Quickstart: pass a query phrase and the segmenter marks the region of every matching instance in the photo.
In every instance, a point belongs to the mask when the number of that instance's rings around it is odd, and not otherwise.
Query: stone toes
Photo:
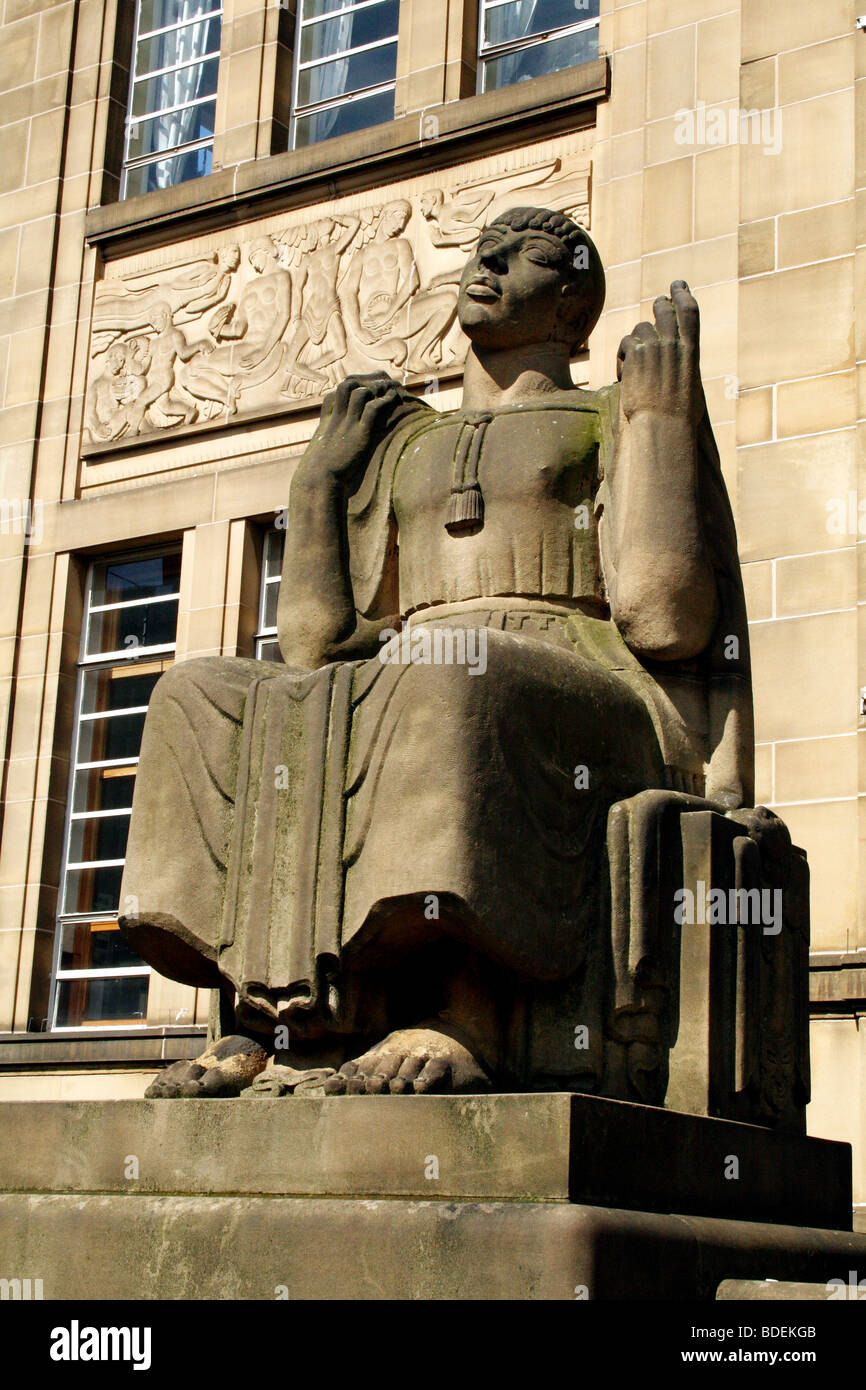
[[[338,1072],[323,1082],[322,1091],[325,1096],[342,1095],[346,1093],[348,1083],[348,1079],[342,1072]]]
[[[237,1077],[225,1074],[219,1066],[207,1070],[204,1076],[196,1083],[199,1088],[199,1094],[203,1097],[224,1097],[237,1095],[240,1088]]]
[[[365,1069],[369,1075],[379,1075],[389,1082],[396,1076],[404,1060],[404,1054],[396,1049],[378,1052],[371,1060],[369,1064]]]
[[[380,1073],[366,1076],[365,1085],[366,1094],[382,1094],[388,1091],[388,1078]]]
[[[415,1079],[413,1084],[415,1093],[420,1094],[443,1092],[451,1089],[451,1066],[447,1059],[441,1058],[433,1058],[426,1062],[422,1071]]]
[[[183,1095],[198,1094],[198,1090],[188,1091],[181,1089],[187,1083],[195,1082],[205,1074],[205,1069],[195,1062],[181,1061],[166,1067],[145,1091],[145,1098],[176,1098]]]
[[[411,1053],[405,1057],[398,1070],[396,1079],[406,1082],[413,1083],[423,1070],[428,1058],[426,1051],[419,1050]],[[411,1085],[406,1089],[411,1090]]]

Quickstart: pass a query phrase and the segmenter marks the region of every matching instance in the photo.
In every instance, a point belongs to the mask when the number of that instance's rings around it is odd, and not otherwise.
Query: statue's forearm
[[[345,488],[339,479],[327,475],[307,476],[302,462],[293,480],[278,615],[278,629],[282,653],[287,664],[313,670],[333,659],[335,647],[351,638],[357,624],[348,564]]]
[[[696,432],[690,420],[679,416],[643,412],[622,424],[611,481],[611,507],[609,539],[616,576],[611,613],[629,645],[641,655],[662,660],[687,659],[700,653],[710,640],[718,618],[718,596],[713,568],[704,541],[699,513]]]

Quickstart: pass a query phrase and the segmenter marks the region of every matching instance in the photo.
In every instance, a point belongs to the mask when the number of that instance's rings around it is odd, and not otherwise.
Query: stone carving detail
[[[528,192],[538,190],[546,204],[588,222],[588,167],[585,160],[574,170],[555,158],[520,171],[449,189],[437,185],[419,194],[352,212],[340,211],[260,234],[164,272],[146,272],[102,280],[96,287],[92,323],[91,358],[85,410],[85,445],[102,445],[183,425],[220,423],[232,417],[314,404],[348,372],[383,369],[407,381],[459,370],[468,345],[457,324],[457,292],[463,260],[489,216],[525,200]]]

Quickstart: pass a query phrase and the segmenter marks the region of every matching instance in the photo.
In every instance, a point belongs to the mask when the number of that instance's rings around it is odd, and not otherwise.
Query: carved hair
[[[560,241],[567,252],[568,264],[565,271],[573,284],[579,285],[584,293],[571,296],[564,301],[560,317],[560,333],[564,327],[573,355],[584,346],[596,324],[603,309],[606,288],[603,266],[598,251],[588,233],[567,215],[558,211],[534,207],[516,207],[502,213],[495,218],[491,226],[505,226],[514,231],[534,230],[544,232]]]

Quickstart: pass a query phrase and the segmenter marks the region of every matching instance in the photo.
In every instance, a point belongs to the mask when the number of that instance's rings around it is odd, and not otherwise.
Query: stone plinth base
[[[844,1145],[583,1096],[507,1095],[483,1097],[364,1097],[0,1105],[0,1273],[8,1279],[41,1279],[46,1299],[334,1299],[713,1298],[722,1279],[823,1282],[866,1266],[866,1236],[851,1234],[850,1149]]]

